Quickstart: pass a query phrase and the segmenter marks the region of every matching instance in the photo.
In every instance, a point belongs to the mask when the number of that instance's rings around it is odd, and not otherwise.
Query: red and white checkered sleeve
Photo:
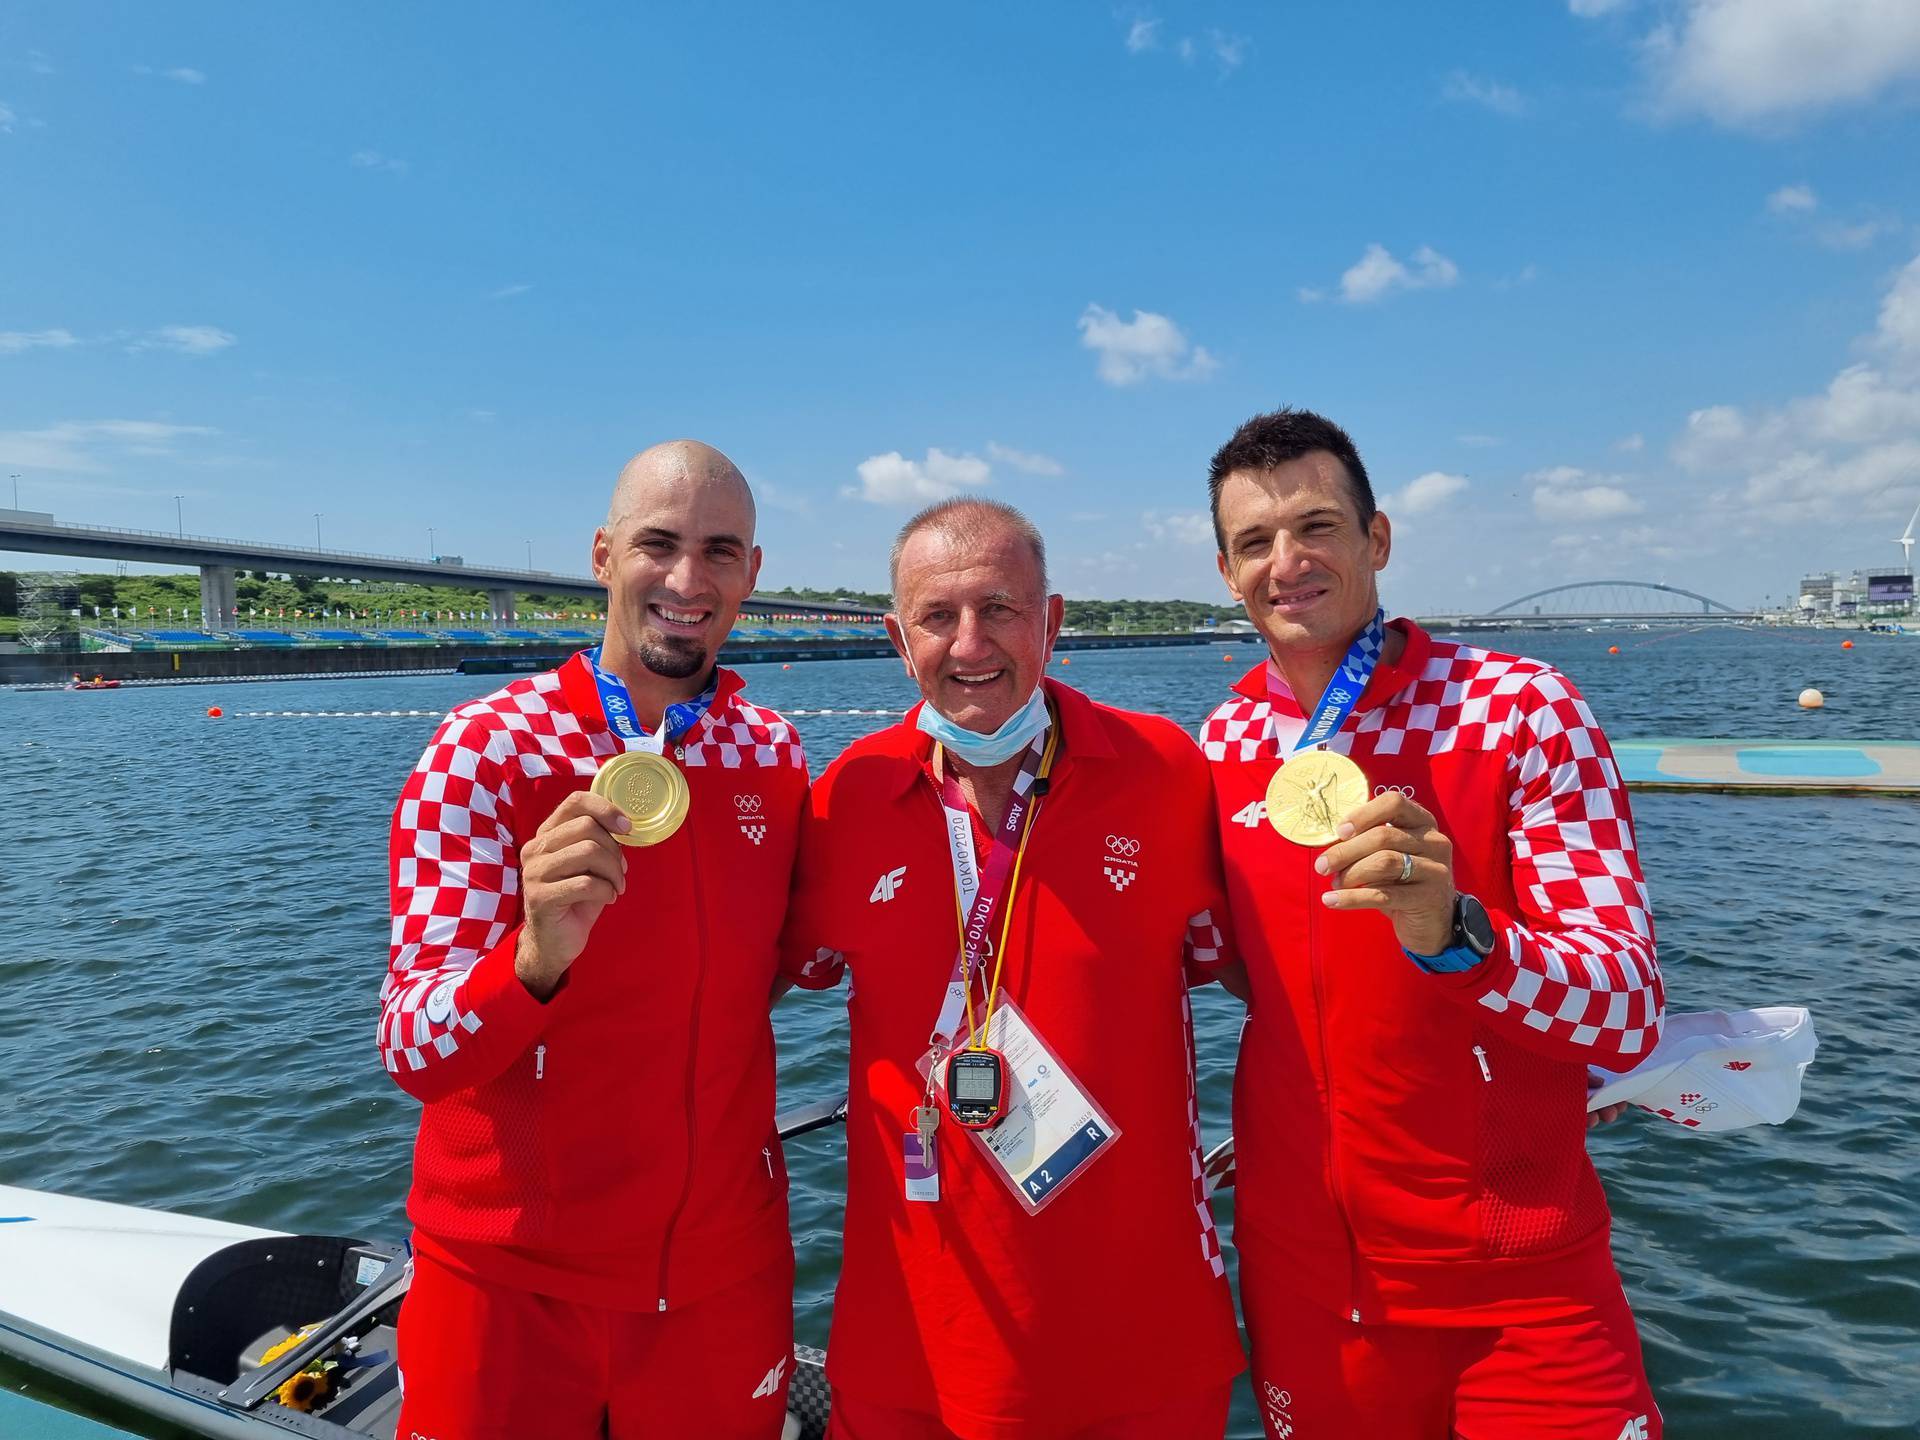
[[[391,933],[389,970],[382,989],[378,1044],[386,1068],[402,1089],[427,1102],[490,1080],[512,1063],[542,1027],[544,1010],[514,975],[520,889],[516,842],[511,823],[510,737],[488,711],[462,711],[444,721],[403,788],[392,822],[390,842]]]
[[[1611,750],[1586,703],[1565,676],[1543,670],[1518,694],[1508,727],[1509,843],[1518,914],[1490,913],[1498,939],[1490,961],[1449,980],[1469,990],[1513,1038],[1537,1050],[1611,1070],[1628,1070],[1653,1050],[1664,1022],[1664,995],[1646,886],[1640,869],[1627,795]]]

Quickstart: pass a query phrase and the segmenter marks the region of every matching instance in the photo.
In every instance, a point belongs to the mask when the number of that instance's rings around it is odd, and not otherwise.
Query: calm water
[[[89,694],[0,692],[0,1181],[291,1229],[401,1236],[414,1108],[384,1077],[373,1048],[374,1003],[386,956],[385,831],[393,797],[434,725],[430,718],[238,718],[238,711],[443,710],[492,686],[487,679],[424,677],[182,687]],[[1823,1043],[1799,1117],[1783,1128],[1703,1138],[1645,1120],[1619,1124],[1592,1141],[1617,1211],[1616,1246],[1672,1435],[1688,1437],[1842,1437],[1920,1433],[1920,1052],[1911,1039],[1920,1005],[1919,803],[1893,801],[1645,795],[1634,800],[1675,1008],[1804,1003],[1815,1008]],[[1920,640],[1858,636],[1850,653],[1832,635],[1624,632],[1503,638],[1573,674],[1613,736],[1919,739]],[[1106,700],[1196,723],[1252,656],[1243,644],[1228,665],[1217,648],[1080,655],[1058,673]],[[800,1338],[824,1344],[837,1257],[842,1144],[831,1132],[791,1146]],[[912,698],[894,663],[866,661],[746,668],[752,695],[781,709],[904,707]],[[835,997],[790,996],[777,1013],[786,1103],[822,1095],[844,1083],[843,1011]],[[1224,1136],[1238,1011],[1216,992],[1200,997],[1202,1100],[1209,1141]],[[815,768],[880,719],[836,716],[800,720]],[[1792,699],[1808,683],[1826,690],[1827,709],[1801,713]],[[1256,1435],[1250,1404],[1241,1406],[1232,1433]]]

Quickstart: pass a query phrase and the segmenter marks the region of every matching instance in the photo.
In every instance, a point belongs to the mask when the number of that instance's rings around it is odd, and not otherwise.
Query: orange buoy
[[[1223,663],[1230,663],[1233,661],[1233,657],[1231,653],[1227,653],[1222,655]]]
[[[220,718],[223,714],[222,708],[216,705],[209,707],[206,713],[209,718]]]
[[[789,663],[783,663],[782,668],[784,670],[790,670],[793,666]]]
[[[1609,647],[1608,653],[1616,655],[1620,653],[1620,648],[1617,644]]]
[[[1850,639],[1842,642],[1841,647],[1844,650],[1849,650],[1854,648],[1854,642]]]

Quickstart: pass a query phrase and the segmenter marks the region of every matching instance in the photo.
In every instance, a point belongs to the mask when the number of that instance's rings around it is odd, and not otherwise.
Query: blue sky
[[[693,434],[732,453],[760,491],[766,582],[883,588],[889,534],[921,499],[972,488],[1027,507],[1050,537],[1058,586],[1070,595],[1216,597],[1204,464],[1244,416],[1286,402],[1322,409],[1352,430],[1398,531],[1388,602],[1407,611],[1484,607],[1560,580],[1621,576],[1688,585],[1737,603],[1787,595],[1804,568],[1890,564],[1920,483],[1920,6],[1895,0],[1581,0],[1473,7],[1420,4],[393,6],[10,3],[0,21],[0,483],[19,473],[22,505],[83,522],[172,529],[226,536],[310,541],[384,553],[444,552],[578,572],[620,462],[653,440]]]

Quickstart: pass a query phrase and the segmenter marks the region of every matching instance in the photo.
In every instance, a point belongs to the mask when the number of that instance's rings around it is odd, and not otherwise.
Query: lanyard
[[[619,738],[626,749],[662,754],[668,740],[676,740],[693,728],[712,705],[717,692],[717,671],[713,682],[695,700],[670,703],[665,707],[662,724],[658,732],[648,733],[637,721],[628,688],[620,678],[601,667],[601,647],[595,645],[586,656],[609,729]]]
[[[1330,680],[1318,704],[1308,717],[1301,734],[1291,747],[1283,747],[1283,759],[1323,744],[1340,730],[1361,698],[1384,646],[1384,612],[1382,608],[1352,642],[1340,667]],[[1279,688],[1276,667],[1269,661],[1268,677],[1270,699]],[[1268,723],[1272,734],[1275,721],[1270,710]]]
[[[942,765],[941,799],[954,876],[960,943],[953,977],[949,983],[930,1042],[937,1048],[947,1044],[958,1028],[962,1007],[966,1010],[970,1048],[984,1047],[1003,959],[1012,888],[1046,788],[1034,786],[1050,774],[1058,740],[1058,727],[1055,721],[1044,735],[1034,739],[1015,778],[1013,792],[983,872],[974,848],[971,813],[952,770]],[[974,1022],[972,993],[974,976],[981,971],[994,916],[1006,902],[985,1019],[978,1027]]]

